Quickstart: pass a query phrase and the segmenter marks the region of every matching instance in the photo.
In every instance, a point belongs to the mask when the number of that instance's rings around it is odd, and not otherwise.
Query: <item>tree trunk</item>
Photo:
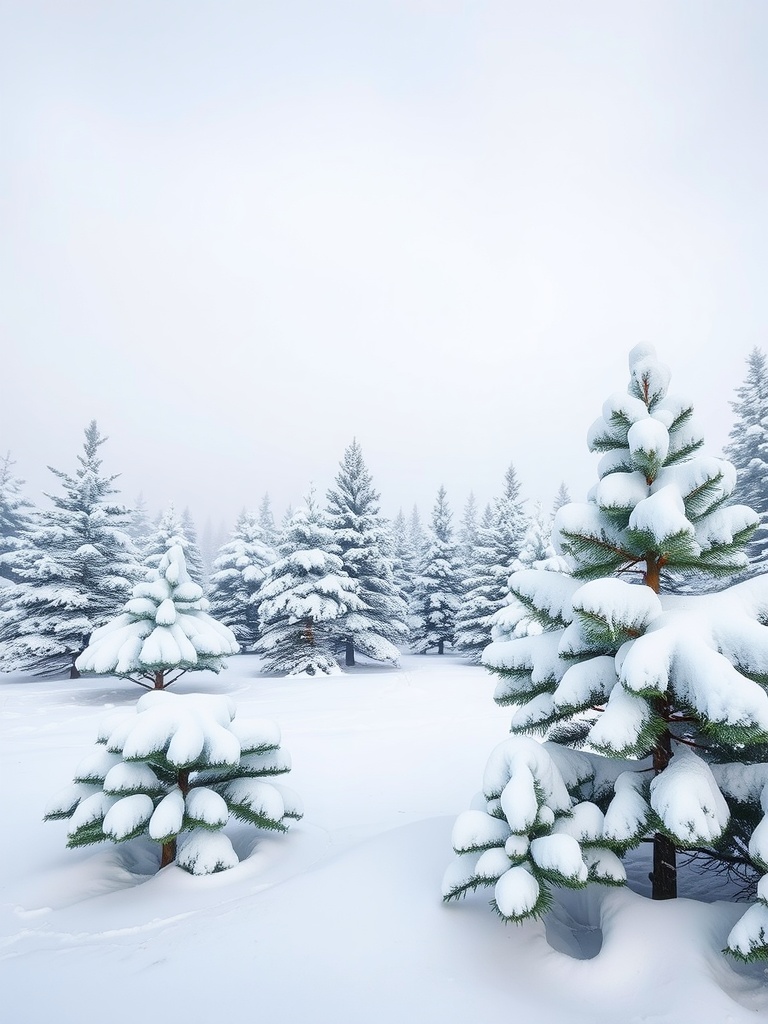
[[[164,676],[164,670],[159,670],[154,673],[154,689],[165,689]]]
[[[651,875],[652,887],[652,898],[656,900],[677,898],[676,846],[673,841],[663,834],[655,833],[653,841],[653,870]],[[672,755],[671,746],[671,736],[669,730],[665,730],[659,739],[653,751],[653,763],[654,775],[660,774],[668,765]],[[655,703],[655,711],[661,717],[668,721],[670,709],[665,698],[659,698]]]
[[[167,842],[162,844],[160,869],[174,862],[176,858],[177,846],[177,842],[175,838]],[[185,797],[189,793],[190,787],[189,781],[190,769],[179,769],[177,776],[177,784],[181,793]]]
[[[70,669],[70,673],[69,678],[72,679],[77,679],[81,678],[80,673],[73,662]]]
[[[438,653],[439,655],[443,655],[444,651],[444,640],[441,638],[438,642]]]
[[[660,833],[655,833],[653,840],[653,869],[651,874],[652,890],[652,898],[656,900],[677,898],[676,846],[671,839]],[[654,776],[658,776],[668,765],[672,756],[670,729],[666,729],[659,738],[653,750],[653,766]],[[660,590],[660,572],[663,560],[649,552],[646,556],[646,570],[643,582],[658,594]],[[660,696],[654,703],[654,712],[666,722],[670,721],[672,709],[666,698]]]
[[[169,840],[169,842],[162,844],[161,861],[160,867],[161,869],[173,863],[176,858],[176,839]]]
[[[345,643],[345,666],[355,666],[354,646],[352,640],[347,640]]]

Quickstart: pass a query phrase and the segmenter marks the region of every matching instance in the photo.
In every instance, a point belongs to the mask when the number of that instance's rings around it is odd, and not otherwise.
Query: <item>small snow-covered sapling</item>
[[[120,843],[144,835],[161,845],[160,868],[175,861],[191,874],[208,874],[234,866],[239,860],[223,830],[231,817],[264,829],[285,831],[291,820],[302,817],[301,803],[293,791],[270,780],[290,770],[290,758],[280,748],[279,726],[268,720],[237,720],[234,703],[227,697],[153,691],[140,698],[134,710],[114,713],[101,724],[96,750],[79,765],[73,784],[58,794],[47,807],[45,820],[69,819],[68,847],[78,847],[109,840]]]
[[[163,556],[157,570],[150,570],[145,581],[136,585],[132,596],[118,617],[93,632],[87,647],[77,659],[76,666],[81,674],[118,675],[147,688],[164,689],[186,672],[206,669],[218,672],[224,667],[226,658],[240,649],[232,630],[208,614],[209,602],[204,598],[202,588],[189,577],[182,547],[173,545]]]

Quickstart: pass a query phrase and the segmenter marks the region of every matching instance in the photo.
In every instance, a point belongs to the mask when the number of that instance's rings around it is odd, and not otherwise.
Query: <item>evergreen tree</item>
[[[409,599],[411,582],[415,574],[413,567],[413,553],[410,545],[408,529],[402,507],[392,522],[392,554],[394,579],[400,595],[407,604]]]
[[[737,470],[737,481],[732,498],[751,507],[759,517],[759,524],[747,546],[747,552],[751,573],[768,571],[768,371],[765,354],[755,347],[747,359],[748,370],[744,383],[736,391],[738,399],[731,404],[736,416],[736,421],[730,433],[730,442],[726,445],[725,453]]]
[[[224,522],[220,521],[218,525],[214,525],[210,517],[208,517],[200,537],[199,547],[203,564],[204,576],[207,586],[214,569],[214,563],[221,549],[227,541],[231,532],[227,528]]]
[[[234,704],[225,697],[202,694],[161,694],[154,692],[143,695],[133,709],[114,713],[101,725],[96,748],[78,767],[74,782],[49,803],[44,820],[70,819],[67,847],[74,848],[105,841],[121,843],[144,835],[161,845],[160,868],[175,862],[194,875],[210,874],[235,866],[239,859],[223,829],[231,818],[262,829],[285,831],[291,821],[302,817],[300,800],[288,787],[272,782],[274,776],[290,771],[290,760],[280,748],[280,731],[274,722],[263,720],[237,720]]]
[[[199,544],[197,530],[189,508],[185,507],[181,517],[183,536],[188,540],[188,545],[185,551],[185,557],[190,577],[205,588],[207,577],[204,559]]]
[[[375,660],[397,662],[400,653],[396,645],[407,636],[406,616],[407,610],[394,578],[391,535],[380,515],[379,494],[375,491],[358,442],[354,440],[345,451],[334,486],[327,493],[326,522],[331,531],[333,550],[341,559],[344,572],[357,584],[357,594],[365,606],[360,609],[348,609],[335,623],[344,649],[346,666],[355,665],[355,650]]]
[[[491,634],[491,620],[498,606],[499,590],[497,552],[493,540],[493,507],[487,505],[478,527],[472,560],[466,568],[464,575],[464,594],[456,619],[456,648],[462,653],[468,656],[473,663],[479,664],[482,652],[489,643]]]
[[[194,582],[203,585],[204,571],[202,556],[200,552],[191,518],[187,509],[181,516],[177,512],[173,503],[158,517],[155,528],[147,543],[144,562],[149,569],[158,569],[161,562],[167,552],[174,547],[181,547],[184,554],[187,571]]]
[[[667,394],[669,373],[649,346],[631,351],[629,393],[611,395],[588,435],[590,449],[603,453],[598,482],[587,503],[562,506],[555,520],[555,544],[573,566],[573,575],[530,569],[515,573],[510,584],[523,612],[539,621],[542,633],[489,645],[482,661],[500,677],[495,700],[518,707],[512,720],[513,737],[491,756],[485,787],[486,806],[474,837],[456,836],[461,863],[447,873],[443,892],[447,900],[479,885],[496,885],[496,904],[502,916],[516,921],[545,909],[550,883],[580,887],[592,879],[620,884],[625,873],[615,857],[648,836],[653,838],[653,897],[662,900],[676,895],[676,850],[689,848],[749,858],[754,865],[768,871],[768,789],[764,771],[751,764],[750,750],[763,751],[768,737],[768,631],[764,625],[768,577],[759,577],[718,593],[683,598],[663,593],[666,573],[674,569],[726,577],[747,565],[743,548],[758,519],[749,508],[727,504],[736,480],[732,465],[697,453],[703,442],[693,424],[691,404]],[[762,895],[729,937],[729,949],[741,957],[768,956],[768,904]],[[744,850],[739,844],[737,822],[763,817]],[[519,734],[550,729],[550,742],[537,746]],[[567,748],[585,741],[594,754]],[[618,577],[629,571],[641,574],[635,583]]]
[[[557,554],[552,541],[553,518],[543,512],[541,503],[537,502],[522,541],[519,556],[512,564],[512,571],[517,572],[524,569],[534,569],[559,572],[570,575],[571,567],[566,557]],[[540,633],[541,625],[535,618],[527,614],[516,597],[510,592],[507,596],[502,607],[493,615],[490,621],[492,639],[496,641]]]
[[[465,599],[457,617],[457,648],[478,664],[483,650],[490,641],[493,616],[503,607],[509,596],[509,577],[518,558],[527,525],[520,497],[520,487],[514,468],[511,464],[505,475],[502,495],[494,502],[490,524],[478,531],[477,549],[475,562],[465,579]]]
[[[71,677],[78,676],[73,661],[84,648],[92,631],[115,614],[141,572],[134,548],[127,531],[131,517],[125,508],[108,500],[117,492],[113,485],[116,477],[102,475],[99,449],[106,442],[93,420],[85,430],[83,453],[77,457],[80,464],[74,475],[49,467],[61,484],[62,494],[49,496],[54,508],[38,512],[23,535],[23,546],[16,550],[8,563],[21,582],[12,592],[0,618],[0,663],[6,671],[29,670],[40,673],[57,673],[69,668]]]
[[[238,519],[230,540],[222,546],[213,564],[213,570],[209,583],[209,597],[214,614],[233,631],[242,649],[251,650],[259,635],[259,616],[258,593],[268,574],[269,568],[276,558],[276,552],[266,543],[260,517],[243,509]]]
[[[364,605],[357,595],[358,585],[343,570],[341,559],[329,551],[332,545],[331,532],[324,526],[313,492],[309,493],[305,506],[292,515],[278,550],[279,554],[258,594],[261,635],[253,648],[262,656],[265,671],[312,675],[334,674],[340,671],[334,655],[339,641],[337,622],[349,611],[363,611]]]
[[[466,571],[472,566],[475,554],[475,548],[478,542],[478,516],[477,503],[473,492],[470,492],[463,512],[461,526],[459,532],[459,541],[461,557]]]
[[[415,587],[411,610],[412,631],[411,635],[413,650],[419,654],[436,647],[438,654],[444,654],[445,644],[452,646],[455,641],[456,616],[460,605],[463,580],[461,562],[458,546],[453,538],[452,514],[447,501],[445,488],[441,486],[433,510],[430,533],[421,571]]]
[[[570,494],[567,487],[564,482],[561,482],[553,502],[552,511],[553,517],[561,507],[571,502]]]
[[[408,522],[408,535],[411,550],[413,554],[414,564],[418,573],[420,570],[427,552],[428,541],[425,529],[424,529],[418,508],[414,503]]]
[[[12,567],[16,554],[22,546],[22,537],[29,528],[31,504],[21,495],[22,481],[13,474],[14,463],[9,452],[0,461],[0,586],[4,580],[13,581],[15,577]]]
[[[137,498],[134,507],[130,512],[130,517],[127,530],[140,560],[143,564],[150,539],[155,531],[147,510],[147,506],[144,496],[140,493]]]
[[[165,553],[157,569],[148,571],[146,580],[135,585],[133,595],[116,618],[93,632],[88,645],[76,662],[77,669],[84,674],[114,675],[131,680],[146,688],[165,689],[188,671],[210,670],[218,673],[225,665],[225,659],[239,650],[235,636],[227,627],[208,615],[209,603],[203,596],[202,588],[188,574],[182,547],[174,546]]]
[[[276,527],[271,501],[269,494],[265,493],[259,506],[258,519],[258,523],[262,530],[264,542],[271,548],[276,550],[279,540],[279,532]]]

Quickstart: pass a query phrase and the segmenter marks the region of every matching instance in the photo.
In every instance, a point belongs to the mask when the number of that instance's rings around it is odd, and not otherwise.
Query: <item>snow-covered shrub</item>
[[[494,886],[494,907],[505,920],[518,922],[546,911],[551,906],[551,885],[582,889],[591,881],[620,886],[627,878],[622,863],[605,837],[605,816],[598,805],[589,801],[575,801],[571,794],[585,781],[594,779],[594,769],[588,757],[553,744],[541,744],[528,737],[511,737],[495,748],[490,757],[483,778],[482,806],[461,813],[454,826],[451,842],[458,856],[445,873],[443,884],[444,900],[456,899],[479,887]]]
[[[768,575],[713,593],[686,597],[663,592],[666,572],[705,573],[716,579],[742,570],[747,563],[743,549],[758,519],[748,507],[728,504],[737,475],[726,461],[697,453],[703,442],[693,422],[691,404],[667,394],[669,372],[647,346],[631,351],[629,393],[611,395],[588,435],[590,449],[604,453],[599,466],[600,479],[584,504],[569,503],[558,510],[554,530],[555,547],[571,562],[573,575],[530,569],[515,574],[510,581],[522,615],[537,622],[541,633],[492,643],[483,654],[483,663],[500,677],[494,697],[500,704],[514,706],[512,733],[547,732],[551,740],[565,746],[583,746],[599,777],[605,778],[604,758],[625,764],[610,793],[591,791],[586,778],[570,799],[595,799],[606,809],[602,835],[594,838],[619,851],[648,837],[654,842],[653,894],[658,900],[676,896],[676,851],[693,850],[731,857],[761,869],[767,864],[763,822],[743,841],[745,822],[765,820],[763,789],[745,783],[768,740]],[[751,946],[745,948],[746,925],[730,943],[732,952],[751,957],[768,954],[768,936],[750,925]]]
[[[208,874],[234,866],[239,860],[223,830],[231,817],[264,829],[285,831],[291,819],[301,818],[300,799],[287,787],[266,780],[290,770],[290,759],[280,748],[279,726],[268,720],[237,720],[234,702],[223,696],[172,693],[153,691],[142,696],[133,710],[114,713],[101,724],[96,749],[78,765],[73,784],[58,794],[47,806],[45,820],[70,819],[67,846],[78,847],[109,840],[120,843],[144,835],[162,845],[161,868],[175,861],[192,874]]]
[[[131,597],[120,616],[93,632],[89,644],[76,661],[76,667],[83,674],[114,674],[150,688],[164,689],[186,671],[209,669],[218,673],[225,665],[225,659],[240,649],[231,630],[208,614],[209,602],[204,598],[201,587],[189,578],[182,548],[174,545],[161,557],[158,570],[149,570],[146,581],[135,586]],[[176,675],[169,679],[168,674],[174,671]]]

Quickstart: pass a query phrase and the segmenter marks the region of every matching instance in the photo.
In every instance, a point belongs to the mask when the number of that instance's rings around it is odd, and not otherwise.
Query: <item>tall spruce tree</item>
[[[279,542],[279,532],[276,526],[269,493],[265,493],[259,505],[258,517],[258,521],[263,533],[263,537],[266,544],[275,551]]]
[[[561,481],[557,492],[553,501],[552,513],[553,517],[561,507],[571,502],[569,491],[565,483]]]
[[[0,461],[0,586],[3,580],[13,581],[15,576],[12,566],[16,554],[22,546],[22,537],[29,528],[31,504],[22,496],[21,489],[23,481],[17,478],[13,471],[14,464],[9,451]]]
[[[61,485],[61,494],[48,495],[54,508],[38,512],[25,531],[22,546],[15,551],[9,563],[20,582],[11,595],[0,618],[0,662],[5,670],[25,670],[51,674],[69,670],[73,679],[79,675],[73,663],[87,643],[92,630],[108,621],[119,609],[142,572],[128,532],[130,516],[126,508],[109,500],[118,492],[113,485],[116,477],[103,475],[99,450],[108,438],[101,435],[94,420],[85,430],[83,453],[77,457],[80,465],[74,475],[49,467]]]
[[[490,642],[492,617],[503,607],[509,596],[509,578],[520,551],[527,524],[520,495],[520,487],[514,467],[510,465],[505,474],[503,492],[493,503],[490,523],[478,531],[477,554],[475,563],[465,579],[465,597],[457,618],[457,648],[478,664],[484,647]]]
[[[417,580],[411,606],[411,642],[415,653],[424,653],[433,648],[437,648],[437,653],[443,655],[446,645],[453,646],[455,642],[456,618],[461,601],[463,578],[461,559],[458,545],[454,539],[452,525],[452,513],[448,504],[445,488],[441,486],[433,509],[430,532],[420,574]]]
[[[664,593],[665,575],[673,569],[723,578],[747,565],[743,549],[758,519],[748,507],[728,504],[736,479],[731,464],[697,453],[703,443],[689,403],[667,393],[669,373],[648,345],[631,351],[629,394],[612,394],[588,434],[589,449],[603,453],[598,482],[587,503],[562,506],[555,520],[555,542],[574,567],[572,578],[552,571],[523,570],[510,581],[522,613],[538,619],[542,633],[489,645],[482,660],[500,679],[494,699],[517,707],[512,720],[512,737],[493,753],[486,778],[487,814],[466,843],[459,828],[454,845],[465,862],[447,873],[443,893],[448,900],[478,885],[496,885],[496,904],[502,916],[516,921],[543,911],[550,883],[579,887],[594,879],[619,884],[625,876],[616,856],[648,836],[653,842],[652,896],[662,900],[676,896],[676,852],[684,848],[744,858],[768,871],[768,786],[763,769],[755,771],[750,751],[760,752],[768,739],[768,627],[764,626],[768,595],[768,575],[743,582],[719,593],[684,597]],[[755,904],[728,938],[731,952],[745,958],[768,955],[768,902],[763,881]],[[524,732],[548,730],[551,741],[534,749]],[[740,823],[761,819],[745,846]],[[585,740],[594,754],[564,749]]]
[[[259,635],[259,609],[258,594],[276,557],[276,551],[266,543],[259,516],[244,509],[239,516],[234,530],[229,541],[221,547],[213,563],[213,570],[209,582],[209,597],[213,614],[231,629],[244,652],[251,650]]]
[[[327,493],[326,523],[331,532],[333,550],[341,559],[344,572],[356,582],[364,608],[347,610],[336,622],[347,666],[355,665],[355,650],[375,660],[396,662],[401,654],[396,644],[403,641],[407,634],[406,618],[407,608],[395,582],[392,553],[393,542],[391,533],[380,516],[379,495],[373,487],[371,475],[366,466],[359,443],[354,439],[345,451],[334,486]]]
[[[142,492],[137,497],[133,508],[130,512],[130,518],[128,526],[128,532],[131,538],[140,561],[144,563],[150,539],[155,531],[147,509],[147,504]]]
[[[477,502],[473,492],[470,492],[464,507],[459,534],[460,551],[465,570],[468,571],[474,560],[475,548],[478,542],[478,532],[479,528]]]
[[[747,372],[744,382],[736,391],[738,398],[731,403],[736,419],[724,452],[737,470],[737,478],[733,499],[751,507],[759,517],[759,523],[747,546],[747,552],[751,573],[768,571],[768,370],[765,353],[755,347],[747,358]]]
[[[459,610],[456,617],[456,648],[474,663],[479,665],[482,652],[491,640],[491,620],[498,606],[499,592],[496,549],[493,543],[493,507],[487,505],[476,531],[476,538],[471,561],[464,569],[464,592]]]
[[[406,603],[406,608],[409,599],[411,582],[415,574],[413,566],[413,554],[410,544],[407,525],[402,507],[392,521],[392,555],[394,579],[400,595]]]
[[[278,550],[279,554],[258,594],[261,634],[253,649],[262,655],[264,670],[291,674],[326,675],[340,672],[335,656],[340,636],[338,622],[350,611],[363,611],[364,605],[357,594],[358,586],[344,571],[341,559],[330,551],[332,544],[331,531],[322,523],[322,515],[311,490],[304,507],[295,511],[286,527]]]

